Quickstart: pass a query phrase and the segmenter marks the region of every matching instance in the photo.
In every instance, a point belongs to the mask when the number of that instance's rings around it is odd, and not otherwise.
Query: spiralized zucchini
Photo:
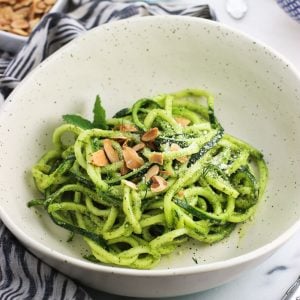
[[[53,134],[54,149],[46,153],[32,169],[32,174],[37,187],[44,197],[29,202],[27,206],[42,206],[48,213],[54,223],[70,231],[72,235],[80,234],[92,252],[87,258],[91,261],[140,269],[149,269],[158,264],[162,255],[171,253],[181,244],[193,239],[206,243],[214,243],[223,239],[233,231],[236,225],[252,217],[265,189],[268,173],[262,153],[248,144],[224,132],[214,113],[214,98],[208,91],[192,89],[188,89],[171,94],[164,94],[150,99],[140,99],[130,108],[123,109],[110,119],[105,119],[105,112],[98,97],[94,109],[94,123],[75,115],[64,116],[66,123],[57,128]],[[74,141],[65,142],[65,133],[74,136]]]

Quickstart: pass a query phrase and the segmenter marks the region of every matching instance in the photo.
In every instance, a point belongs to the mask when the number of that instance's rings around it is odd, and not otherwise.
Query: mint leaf
[[[94,115],[93,126],[97,128],[103,129],[107,129],[106,117],[106,113],[104,108],[102,107],[101,102],[99,95],[97,95],[96,98],[93,111]]]
[[[88,120],[78,115],[72,115],[66,114],[68,115],[63,115],[63,120],[67,123],[74,125],[86,130],[87,129],[92,129],[94,127],[92,123]]]

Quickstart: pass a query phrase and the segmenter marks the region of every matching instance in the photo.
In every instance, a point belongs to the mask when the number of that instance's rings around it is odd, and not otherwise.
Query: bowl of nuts
[[[26,41],[33,30],[45,15],[52,12],[62,12],[66,6],[68,0],[0,0],[0,50],[16,53]]]

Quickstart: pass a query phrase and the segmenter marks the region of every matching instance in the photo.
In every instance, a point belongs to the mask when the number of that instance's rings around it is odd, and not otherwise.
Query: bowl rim
[[[97,264],[78,258],[73,257],[63,254],[44,245],[29,236],[18,227],[0,205],[0,217],[5,225],[17,238],[26,247],[35,250],[44,257],[49,257],[84,269],[106,273],[130,276],[142,276],[153,277],[183,275],[214,271],[233,267],[250,261],[254,259],[266,256],[274,251],[293,236],[300,228],[300,217],[294,224],[272,241],[262,246],[244,254],[228,259],[221,261],[184,267],[179,267],[167,269],[156,269],[144,270],[101,264]],[[290,71],[300,80],[300,73],[288,60],[275,50],[258,40],[249,35],[227,25],[210,20],[188,16],[150,16],[139,18],[132,18],[120,20],[102,25],[86,32],[64,46],[49,57],[39,65],[39,70],[47,66],[48,62],[55,59],[66,51],[76,43],[81,40],[85,40],[85,35],[95,31],[102,31],[109,27],[116,27],[123,26],[123,24],[145,22],[158,20],[171,19],[177,22],[190,22],[208,25],[216,28],[221,27],[230,32],[236,35],[240,38],[255,43],[257,47],[261,47],[265,50],[276,56],[279,60],[289,67]],[[4,103],[0,106],[0,120],[5,111],[9,111],[14,94],[18,92],[36,70],[33,70],[13,91]]]

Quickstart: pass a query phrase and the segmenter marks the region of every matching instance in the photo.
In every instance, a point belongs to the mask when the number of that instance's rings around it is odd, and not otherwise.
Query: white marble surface
[[[300,230],[295,236],[270,258],[258,267],[240,276],[237,280],[222,286],[200,293],[186,296],[169,298],[167,299],[186,300],[213,300],[230,299],[241,300],[280,300],[288,288],[297,278],[300,274]],[[189,2],[198,4],[207,3],[215,10],[217,17],[219,21],[246,33],[270,46],[285,57],[300,71],[300,24],[293,20],[278,7],[275,0],[246,0],[249,9],[246,15],[243,19],[239,20],[232,19],[227,13],[225,9],[226,0],[190,0]],[[126,298],[99,292],[91,292],[95,299],[120,300]],[[296,299],[296,295],[292,300]]]

